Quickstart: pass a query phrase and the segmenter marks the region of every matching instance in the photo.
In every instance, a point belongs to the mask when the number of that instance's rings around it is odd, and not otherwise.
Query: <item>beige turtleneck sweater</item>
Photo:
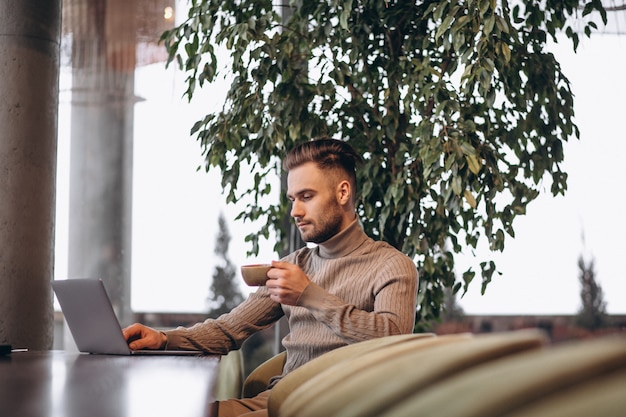
[[[266,287],[261,287],[239,306],[216,319],[210,319],[188,328],[181,327],[166,332],[168,349],[198,349],[215,354],[224,354],[233,349],[238,349],[247,337],[260,330],[269,327],[284,315],[288,318],[290,333],[282,340],[288,354],[283,376],[312,359],[333,349],[349,344],[378,337],[412,332],[414,326],[418,277],[416,267],[412,260],[388,244],[368,238],[356,219],[347,229],[314,248],[305,247],[287,256],[283,260],[298,265],[311,280],[295,306],[282,305],[271,300]]]

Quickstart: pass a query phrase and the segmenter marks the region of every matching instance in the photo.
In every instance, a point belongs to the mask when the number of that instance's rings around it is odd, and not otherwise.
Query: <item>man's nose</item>
[[[296,200],[295,199],[292,203],[290,214],[292,218],[298,218],[303,217],[304,212],[301,203],[300,203]]]

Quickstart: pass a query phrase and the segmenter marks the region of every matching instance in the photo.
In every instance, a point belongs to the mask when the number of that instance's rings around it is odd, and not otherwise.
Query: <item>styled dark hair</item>
[[[325,137],[321,137],[298,145],[289,152],[283,162],[283,168],[287,172],[308,162],[312,162],[316,163],[319,169],[332,171],[339,170],[347,174],[354,191],[356,193],[356,168],[361,159],[350,144],[344,141]]]

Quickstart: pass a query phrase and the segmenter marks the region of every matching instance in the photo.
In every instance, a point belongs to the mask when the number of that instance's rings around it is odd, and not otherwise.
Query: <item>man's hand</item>
[[[162,332],[138,323],[136,323],[127,327],[122,330],[123,335],[128,344],[130,349],[134,350],[145,349],[163,349],[167,342],[167,337]]]
[[[296,305],[298,299],[304,290],[311,281],[298,266],[290,263],[277,261],[272,261],[272,268],[267,272],[268,280],[265,282],[268,289],[272,300],[286,305]]]

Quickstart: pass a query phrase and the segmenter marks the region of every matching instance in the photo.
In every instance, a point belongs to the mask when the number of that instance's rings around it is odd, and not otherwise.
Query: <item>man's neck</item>
[[[324,258],[336,258],[344,256],[355,250],[367,237],[363,232],[362,228],[355,215],[355,219],[346,227],[341,231],[326,241],[318,245],[319,251],[319,255]]]

